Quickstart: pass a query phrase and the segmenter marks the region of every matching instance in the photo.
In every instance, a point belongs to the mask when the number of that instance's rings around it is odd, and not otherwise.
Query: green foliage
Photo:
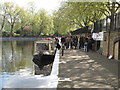
[[[97,21],[98,20],[99,20],[103,17],[103,13],[100,10],[100,8],[105,8],[104,5],[104,3],[100,2],[65,2],[67,3],[63,3],[61,7],[60,6],[59,10],[54,13],[54,23],[56,32],[61,33],[65,32],[64,33],[64,34],[72,30],[76,30],[74,29],[85,27]]]
[[[16,37],[20,37],[20,34],[18,34],[14,33],[15,38]]]
[[[32,2],[31,1],[28,5],[28,9],[22,8],[15,4],[10,2],[5,2],[4,4],[0,4],[0,23],[1,25],[0,30],[4,30],[3,33],[4,36],[33,36],[50,35],[55,35],[53,34],[64,35],[69,34],[69,32],[75,30],[75,29],[85,27],[92,24],[97,21],[104,18],[106,16],[114,15],[120,7],[120,4],[116,2],[76,2],[63,2],[58,10],[54,11],[52,16],[48,14],[48,13],[46,10],[42,9],[36,10],[35,4]],[[31,26],[32,28],[32,30],[23,30],[25,26]],[[111,21],[114,22],[113,18],[115,17],[111,18]],[[18,32],[15,35],[14,34],[14,32]],[[7,35],[7,32],[11,33]],[[4,32],[5,30],[6,32]],[[112,26],[112,23],[111,24]],[[18,34],[20,35],[17,35]]]
[[[24,37],[28,37],[26,36],[30,37],[33,36],[32,33],[32,31],[28,30],[23,30],[21,33],[21,35]]]
[[[21,35],[19,34],[17,34],[13,32],[14,33],[11,33],[7,31],[2,30],[4,31],[2,31],[2,36],[5,37],[13,36],[18,37]]]
[[[1,9],[0,7],[0,11],[4,12],[3,13],[2,16],[0,13],[0,18],[2,18],[2,21],[0,23],[2,23],[4,27],[2,29],[4,28],[4,30],[9,32],[11,33],[15,32],[19,32],[20,35],[20,36],[40,36],[42,34],[46,35],[50,35],[54,33],[53,28],[53,21],[52,16],[48,15],[49,14],[45,11],[47,10],[39,9],[41,10],[36,10],[36,9],[33,3],[29,3],[28,8],[26,11],[25,9],[18,6],[13,3],[9,2],[5,2],[2,6],[3,8]],[[32,28],[32,30],[28,31],[23,30],[23,28],[26,26],[31,26]],[[15,36],[19,36],[19,35],[15,35]]]
[[[2,31],[2,36],[8,37],[9,35],[9,33],[5,31]]]

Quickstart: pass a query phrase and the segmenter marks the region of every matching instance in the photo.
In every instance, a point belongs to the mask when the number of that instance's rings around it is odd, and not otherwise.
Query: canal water
[[[57,75],[58,75],[58,69],[56,69],[56,62],[58,66],[58,61],[55,62],[54,67],[53,65],[54,69],[52,71],[51,75],[48,76],[34,75],[34,63],[32,61],[34,50],[34,41],[28,41],[22,40],[24,41],[18,40],[20,41],[14,40],[10,41],[2,41],[1,52],[0,64],[0,89],[3,88],[44,88],[49,87],[53,88],[57,87],[58,79]],[[55,57],[57,58],[56,61],[59,58],[59,54]],[[57,70],[57,74],[56,73]]]
[[[33,66],[33,62],[32,62],[34,47],[33,49],[34,45],[34,41],[15,41],[17,40],[8,41],[4,40],[6,41],[1,41],[1,45],[0,43],[1,47],[0,54],[1,52],[0,58],[1,56],[0,61],[0,88],[2,88],[2,85],[8,81],[8,79],[12,79],[10,78],[17,75],[33,75],[34,70]]]
[[[34,42],[32,41],[2,41],[2,63],[0,71],[2,75],[19,75],[24,73],[25,75],[25,73],[29,74],[33,74],[33,64],[32,59],[33,55],[33,51],[34,47],[33,49]]]

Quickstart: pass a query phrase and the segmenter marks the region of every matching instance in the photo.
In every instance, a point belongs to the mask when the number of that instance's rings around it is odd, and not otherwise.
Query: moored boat
[[[35,65],[35,74],[38,74],[36,75],[40,74],[44,74],[46,71],[47,73],[51,71],[52,63],[54,62],[55,52],[55,48],[54,41],[52,40],[45,40],[43,41],[36,41],[34,44],[34,49],[33,62],[35,63],[34,67]],[[48,69],[45,69],[46,68]]]

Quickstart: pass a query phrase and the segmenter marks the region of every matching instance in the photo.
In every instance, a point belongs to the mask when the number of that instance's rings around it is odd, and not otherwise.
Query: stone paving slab
[[[65,55],[60,57],[60,62],[61,62],[59,66],[60,66],[59,69],[59,77],[60,79],[58,84],[58,88],[104,88],[108,89],[106,88],[113,90],[118,87],[118,76],[113,73],[107,68],[102,65],[98,60],[104,59],[103,58],[106,60],[106,58],[104,57],[100,58],[102,57],[99,55],[97,55],[93,54],[92,52],[85,52],[81,50],[73,50],[67,49],[69,50],[65,50]],[[93,56],[97,58],[92,58],[91,57],[92,54],[94,55],[96,56]],[[116,66],[115,68],[113,67],[111,68],[117,69],[117,64],[116,62]],[[106,61],[105,62],[106,64]]]

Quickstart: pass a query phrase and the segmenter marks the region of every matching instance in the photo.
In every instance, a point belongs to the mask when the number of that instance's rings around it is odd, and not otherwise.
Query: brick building
[[[110,30],[110,21],[109,17],[105,19],[101,20],[97,22],[98,27],[97,30],[94,31],[98,32],[103,31],[104,33],[104,40],[100,41],[100,47],[98,51],[99,53],[99,50],[101,54],[110,57],[108,56],[112,56],[113,59],[120,60],[120,13],[117,13],[114,17],[114,24],[113,26],[112,24],[113,28],[114,29]]]
[[[91,30],[89,30],[89,27],[92,27],[90,26],[84,28],[78,29],[74,31],[71,32],[71,35],[77,35],[81,36],[81,35],[85,36],[88,35],[92,35],[92,33],[97,33],[103,31],[104,33],[103,35],[104,39],[100,41],[95,41],[94,49],[92,50],[96,51],[101,54],[107,56],[107,57],[112,56],[113,59],[120,60],[120,13],[117,13],[114,17],[114,25],[112,25],[112,28],[114,29],[110,30],[110,20],[109,18],[111,17],[108,17],[105,19],[100,20],[94,23],[94,28],[91,34]]]
[[[114,59],[119,60],[120,60],[120,32],[111,32],[110,35],[110,41],[108,41],[108,33],[105,33],[104,36],[104,40],[100,42],[100,45],[101,53],[106,56],[110,56],[111,55]],[[109,45],[108,46],[108,44],[109,44]],[[109,50],[108,51],[108,49],[109,49]]]

